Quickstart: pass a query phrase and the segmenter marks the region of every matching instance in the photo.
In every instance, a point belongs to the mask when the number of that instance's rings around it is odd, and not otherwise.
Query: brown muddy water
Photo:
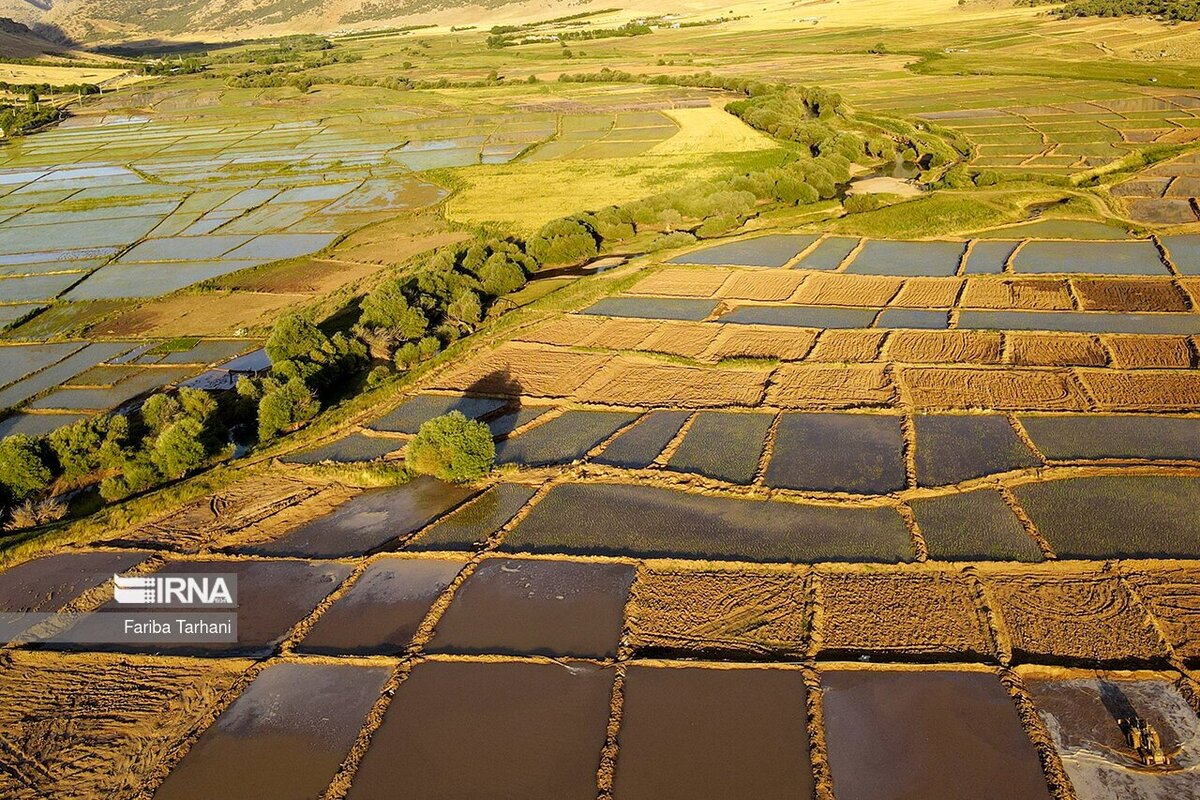
[[[386,558],[373,563],[360,577],[346,594],[337,600],[321,617],[299,648],[306,652],[334,654],[363,654],[396,653],[405,649],[438,595],[450,584],[464,565],[459,561],[424,559]]]
[[[613,676],[611,670],[586,663],[569,661],[556,663],[506,662],[426,662],[418,664],[399,688],[359,768],[347,797],[351,800],[393,800],[397,797],[466,800],[596,800],[597,774],[606,733]]]
[[[795,670],[677,668],[632,666],[627,674],[613,794],[615,800],[713,800],[733,798],[810,798],[814,788],[806,723],[806,692],[802,674]]]
[[[1015,708],[996,675],[990,672],[858,670],[832,670],[822,673],[824,721],[835,795],[840,800],[1046,800],[1051,797],[1036,752],[1023,730]]]
[[[623,619],[623,609],[636,571],[630,565],[539,560],[488,559],[466,580],[441,619],[429,649],[436,652],[528,654],[601,658],[615,656]]]
[[[390,670],[385,667],[284,663],[267,668],[194,744],[154,796],[157,800],[293,800],[320,797],[353,744],[368,711],[382,689]]]
[[[342,557],[369,553],[398,538],[415,531],[472,495],[471,489],[444,483],[428,477],[420,477],[398,487],[370,490],[352,499],[330,514],[290,531],[274,541],[240,548],[242,552],[270,555]]]

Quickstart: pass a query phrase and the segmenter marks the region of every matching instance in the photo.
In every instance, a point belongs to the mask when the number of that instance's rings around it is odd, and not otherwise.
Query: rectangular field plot
[[[738,484],[749,484],[756,474],[766,435],[775,415],[758,413],[746,414],[723,412],[700,412],[680,445],[668,462],[668,468],[679,472],[694,473],[715,479]]]
[[[949,313],[944,311],[920,309],[890,308],[882,311],[875,324],[877,328],[902,329],[933,329],[940,330],[948,328],[949,322]]]
[[[155,780],[171,761],[174,750],[211,713],[215,714],[224,697],[251,662],[231,659],[219,661],[98,654],[75,654],[11,651],[6,653],[6,668],[0,672],[0,722],[6,741],[20,743],[20,753],[6,752],[0,776],[0,795],[10,800],[40,800],[70,797],[114,798],[135,796],[142,782]]]
[[[1200,479],[1192,477],[1149,475],[1112,475],[1074,478],[1022,485],[1014,490],[1020,504],[1060,557],[1090,559],[1125,558],[1192,558],[1200,547],[1200,531],[1194,523],[1196,508],[1200,508]]]
[[[1162,236],[1163,244],[1168,253],[1171,260],[1181,274],[1188,275],[1200,275],[1200,235]]]
[[[1038,466],[1040,462],[1019,438],[1006,417],[993,414],[933,415],[923,414],[914,417],[917,438],[916,457],[916,473],[918,485],[935,486],[952,484],[1001,472]]]
[[[119,650],[130,652],[158,652],[185,655],[217,656],[240,655],[266,655],[274,649],[293,626],[308,614],[351,573],[350,566],[329,562],[312,562],[285,560],[269,561],[206,560],[170,560],[157,571],[171,574],[200,575],[231,572],[237,576],[238,588],[237,641],[229,643],[194,644],[152,643],[96,646],[89,649]],[[87,634],[95,618],[136,611],[163,610],[159,607],[136,605],[118,605],[112,600],[100,607],[101,613],[82,618],[76,626],[81,634]]]
[[[958,325],[960,329],[1015,331],[1033,330],[1075,332],[1149,334],[1189,334],[1200,333],[1200,314],[1182,313],[1123,313],[1091,311],[1034,311],[967,310],[960,312]]]
[[[1010,560],[1019,561],[1040,561],[1044,557],[1036,542],[1028,535],[1020,521],[998,492],[987,489],[923,499],[916,499],[910,502],[928,549],[930,559],[944,561]]]
[[[1122,571],[1124,577],[1154,617],[1159,627],[1177,655],[1194,663],[1200,659],[1200,569],[1185,567],[1150,568],[1131,568]]]
[[[859,244],[860,239],[843,237],[830,237],[823,240],[800,260],[795,268],[814,270],[835,270]]]
[[[476,419],[498,410],[504,405],[505,401],[489,398],[475,398],[459,396],[431,395],[419,395],[405,402],[391,412],[368,424],[370,428],[382,431],[415,434],[424,422],[452,411],[459,411],[469,418]]]
[[[460,561],[425,559],[385,558],[374,562],[342,596],[323,614],[298,648],[305,652],[333,654],[388,654],[402,652],[408,645],[433,603],[464,566]]]
[[[525,800],[595,800],[596,778],[606,734],[613,676],[609,670],[581,662],[546,663],[512,662],[428,662],[418,663],[400,686],[358,769],[347,797],[351,800],[391,800],[400,786],[413,797],[476,798],[521,798]]]
[[[15,612],[28,613],[57,611],[86,591],[100,585],[114,574],[128,571],[146,558],[149,553],[138,551],[113,552],[64,553],[45,556],[13,566],[0,573],[0,612]]]
[[[1047,458],[1057,460],[1094,459],[1200,459],[1200,418],[1147,415],[1025,415],[1017,417],[1036,446]]]
[[[369,462],[379,460],[403,448],[405,444],[401,439],[381,436],[371,436],[360,433],[354,433],[330,443],[310,450],[283,456],[280,460],[286,463],[308,464]]]
[[[487,558],[456,592],[450,605],[438,623],[433,639],[426,648],[433,652],[544,655],[554,657],[612,658],[615,654],[622,627],[624,606],[635,574],[631,565],[564,561]]]
[[[280,663],[265,669],[188,751],[154,796],[166,800],[190,800],[218,796],[232,800],[271,797],[314,797],[320,795],[333,778],[356,738],[389,673],[388,668],[322,664]]]
[[[328,515],[301,526],[270,542],[243,547],[241,551],[260,554],[339,557],[366,554],[417,530],[471,496],[474,490],[440,482],[430,477],[419,477],[399,487],[370,490],[352,499]]]
[[[601,300],[585,309],[580,313],[616,317],[625,317],[651,319],[700,321],[711,315],[718,305],[716,301],[703,299],[671,298],[609,297]]]
[[[607,446],[594,460],[598,463],[630,469],[645,468],[654,462],[669,442],[673,440],[691,413],[684,411],[656,411],[646,415],[634,426],[623,432]]]
[[[261,260],[222,260],[206,262],[177,262],[157,264],[111,264],[98,270],[68,292],[64,297],[69,300],[86,300],[153,297],[171,292],[198,282],[222,276],[261,264]]]
[[[1129,242],[1060,242],[1035,241],[1025,244],[1012,260],[1012,269],[1019,273],[1064,273],[1150,275],[1162,275],[1167,271],[1153,242],[1145,240]]]
[[[1037,752],[1023,730],[1016,710],[995,673],[941,669],[905,670],[865,670],[839,669],[822,672],[822,698],[829,761],[838,800],[959,800],[969,798],[996,800],[1048,800],[1051,796],[1040,766]]]
[[[620,428],[637,419],[637,413],[578,411],[567,411],[562,415],[514,438],[502,441],[496,445],[496,462],[535,466],[569,463],[583,458],[587,452],[615,433]]]
[[[30,403],[28,407],[32,409],[107,410],[116,408],[137,397],[187,377],[194,370],[184,367],[142,369],[131,377],[119,382],[110,388],[61,388]]]
[[[784,414],[778,427],[773,454],[767,469],[765,482],[769,486],[798,489],[869,494],[883,494],[904,488],[903,440],[900,417],[859,414],[813,413],[809,414]]]
[[[556,486],[506,538],[502,549],[521,552],[552,552],[663,557],[689,557],[770,562],[869,561],[895,562],[913,559],[911,537],[896,510],[880,507],[856,508],[712,497],[652,487],[603,484],[568,484]]]
[[[668,666],[654,667],[635,664],[629,669],[625,684],[619,750],[613,788],[613,796],[630,800],[692,800],[704,798],[806,798],[812,796],[814,783],[809,755],[804,675],[796,670],[768,669],[730,669]]]
[[[132,348],[130,344],[115,342],[103,342],[90,344],[54,364],[0,390],[0,407],[10,407],[18,405],[28,400],[35,395],[52,388],[88,369],[115,357]]]
[[[842,328],[869,328],[878,313],[878,309],[788,305],[784,306],[754,305],[741,305],[720,317],[720,321],[728,323],[784,326],[819,329]]]
[[[816,598],[821,609],[819,625],[815,633],[821,657],[846,659],[866,655],[892,659],[939,660],[990,659],[995,651],[988,625],[975,599],[972,586],[961,574],[952,572],[894,572],[878,574],[824,572],[816,575]]]
[[[532,497],[536,489],[521,484],[503,483],[495,486],[441,519],[405,546],[406,550],[474,550],[482,547],[488,538],[511,520]]]
[[[1025,681],[1080,800],[1101,800],[1112,796],[1113,787],[1119,787],[1121,800],[1174,800],[1193,793],[1200,778],[1200,723],[1194,710],[1167,679],[1138,679],[1118,672],[1057,679],[1033,674]],[[1159,735],[1163,752],[1172,754],[1169,767],[1147,768],[1129,744],[1123,725],[1135,718],[1147,721]]]
[[[0,386],[7,385],[49,366],[76,352],[84,346],[85,342],[65,342],[57,343],[22,345],[8,345],[0,346]]]
[[[1015,659],[1047,663],[1082,662],[1093,664],[1143,665],[1165,660],[1166,647],[1151,623],[1145,608],[1136,602],[1114,575],[1093,572],[1068,575],[1055,573],[1001,574],[988,577],[986,583],[1011,641]]]
[[[964,274],[998,274],[1004,271],[1004,267],[1019,243],[1015,241],[977,241],[972,246],[966,259]]]
[[[667,263],[713,265],[726,265],[775,268],[784,266],[798,254],[814,243],[819,237],[815,235],[770,235],[709,247],[670,259]]]
[[[85,418],[84,414],[25,414],[17,413],[0,420],[0,438],[16,434],[22,434],[35,437],[50,433],[60,428]]]
[[[794,572],[751,572],[743,568],[736,571],[643,569],[638,575],[628,613],[631,643],[643,654],[656,655],[768,657],[789,658],[804,654],[808,639],[811,611],[807,577]]]
[[[846,269],[847,273],[912,276],[951,276],[956,274],[966,248],[965,242],[929,242],[877,241],[873,240],[866,243]]]

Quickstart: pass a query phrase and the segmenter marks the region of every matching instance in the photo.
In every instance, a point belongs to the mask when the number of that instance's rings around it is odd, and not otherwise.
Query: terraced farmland
[[[957,800],[1184,800],[1200,796],[1200,292],[1195,24],[1136,19],[1064,20],[1022,4],[847,0],[629,20],[624,10],[584,11],[527,26],[522,9],[462,10],[449,31],[421,26],[213,47],[198,72],[159,76],[91,100],[63,123],[0,147],[0,434],[44,435],[78,420],[127,411],[158,390],[199,387],[218,408],[249,409],[208,460],[110,502],[96,484],[144,465],[169,461],[154,406],[130,416],[150,450],[110,442],[88,476],[55,472],[52,504],[8,502],[25,446],[67,460],[44,439],[11,439],[0,474],[6,517],[47,515],[0,537],[0,796],[16,798],[377,798]],[[132,613],[192,614],[130,584],[231,575],[238,600],[201,609],[237,620],[218,642],[117,634]],[[494,450],[490,472],[456,484],[419,473],[416,440],[447,458]],[[439,439],[431,419],[472,420]]]

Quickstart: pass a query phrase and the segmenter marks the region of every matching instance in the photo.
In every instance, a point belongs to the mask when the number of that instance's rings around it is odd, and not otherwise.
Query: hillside
[[[0,54],[7,58],[35,58],[44,54],[61,55],[64,51],[63,46],[52,42],[38,35],[25,24],[0,15]],[[10,3],[5,2],[3,6],[6,10]]]

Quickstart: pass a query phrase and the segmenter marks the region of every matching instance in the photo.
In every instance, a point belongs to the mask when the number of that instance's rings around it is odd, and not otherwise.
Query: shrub
[[[44,461],[38,440],[23,434],[16,434],[7,437],[0,441],[0,487],[8,502],[18,502],[46,490],[52,481],[52,473]]]
[[[583,220],[567,218],[553,221],[545,225],[526,245],[527,252],[541,264],[561,264],[577,262],[597,255],[598,249],[595,231]]]
[[[28,499],[12,510],[10,518],[4,527],[7,531],[20,530],[34,527],[62,519],[66,516],[68,509],[65,503],[53,498],[48,498],[37,502]]]
[[[406,463],[415,473],[432,475],[443,480],[455,482],[466,482],[478,479],[489,473],[494,463],[495,449],[491,432],[485,424],[469,419],[460,412],[454,412],[426,421],[408,446],[406,454]]]
[[[294,378],[285,383],[274,387],[263,395],[258,407],[258,430],[260,440],[266,440],[280,432],[294,427],[315,417],[320,409],[320,404],[310,388],[301,380]]]
[[[842,204],[848,213],[858,213],[876,210],[884,205],[882,198],[876,194],[856,194],[847,196]]]

